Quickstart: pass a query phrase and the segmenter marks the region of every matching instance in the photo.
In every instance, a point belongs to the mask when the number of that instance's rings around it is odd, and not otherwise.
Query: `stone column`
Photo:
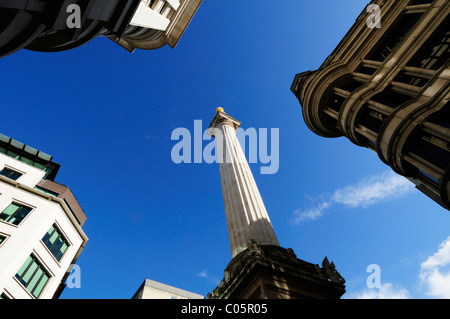
[[[250,240],[255,240],[263,245],[279,245],[275,233],[244,153],[236,136],[236,129],[242,124],[224,112],[222,108],[218,108],[208,130],[208,134],[212,136],[216,139],[221,181],[229,236],[232,255],[233,258],[242,251],[246,249]]]

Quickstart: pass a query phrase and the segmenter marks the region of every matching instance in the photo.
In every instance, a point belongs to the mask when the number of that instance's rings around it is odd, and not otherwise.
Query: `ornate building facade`
[[[450,29],[450,4],[448,0],[374,0],[368,5],[336,48],[316,71],[308,71],[296,75],[291,88],[301,105],[304,120],[311,131],[320,136],[331,138],[344,136],[356,145],[368,148],[377,153],[381,160],[396,172],[412,181],[418,189],[446,209],[450,209],[450,72],[449,63]]]
[[[49,0],[10,1],[6,0],[0,0],[0,57],[6,56],[24,48],[30,50],[45,52],[52,52],[68,50],[81,46],[99,36],[107,37],[132,53],[136,48],[147,50],[159,48],[167,44],[174,49],[203,0],[63,0],[59,1]]]

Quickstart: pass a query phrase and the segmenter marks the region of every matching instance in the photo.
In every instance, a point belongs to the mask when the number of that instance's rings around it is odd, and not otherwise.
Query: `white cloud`
[[[204,278],[207,278],[208,276],[208,274],[206,270],[203,271],[197,274],[197,276]]]
[[[218,285],[220,282],[220,280],[213,276],[210,276],[207,270],[203,270],[197,274],[197,276],[202,278],[215,285]]]
[[[299,209],[295,210],[294,213],[293,223],[295,224],[299,224],[306,221],[311,221],[317,219],[323,215],[323,211],[330,206],[330,203],[326,202],[322,202],[315,208],[313,208],[309,210],[303,211]]]
[[[419,278],[426,289],[426,293],[431,296],[437,298],[450,298],[450,269],[447,267],[450,266],[450,236],[445,241],[440,244],[437,252],[436,252],[420,265],[420,271]]]
[[[388,171],[384,173],[366,178],[355,185],[346,186],[335,191],[332,199],[335,203],[339,203],[353,208],[362,207],[366,207],[382,201],[398,198],[410,192],[414,187],[410,181],[403,177],[391,171]]]
[[[367,207],[383,201],[395,199],[405,195],[414,189],[414,185],[405,178],[390,170],[383,173],[365,178],[356,184],[343,187],[336,190],[329,200],[324,200],[311,209],[305,210],[298,209],[294,211],[294,217],[291,222],[296,225],[303,222],[315,220],[322,216],[325,210],[334,204],[340,204],[352,208]]]
[[[370,289],[368,288],[361,292],[354,293],[349,296],[349,299],[406,299],[410,298],[410,294],[408,290],[400,286],[395,286],[391,283],[383,283],[380,288],[374,288]]]

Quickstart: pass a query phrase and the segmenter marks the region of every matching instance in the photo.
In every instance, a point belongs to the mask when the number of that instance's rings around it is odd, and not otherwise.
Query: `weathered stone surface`
[[[255,241],[248,242],[248,248],[232,259],[224,271],[224,278],[215,290],[207,296],[211,299],[317,299],[339,299],[345,292],[345,281],[336,269],[333,262],[330,263],[326,256],[321,266],[298,259],[292,249],[287,249],[274,245],[264,245]]]

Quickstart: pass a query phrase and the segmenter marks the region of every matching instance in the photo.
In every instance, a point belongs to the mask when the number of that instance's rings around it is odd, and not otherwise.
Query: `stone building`
[[[144,281],[135,293],[131,299],[205,299],[204,296],[172,286],[149,279],[145,279]]]
[[[68,50],[81,46],[97,37],[107,37],[132,53],[136,48],[147,50],[159,48],[167,44],[174,49],[201,4],[202,0],[68,0],[60,1],[48,0],[8,1],[0,0],[0,57],[6,56],[24,48],[30,50],[45,52],[52,52]]]
[[[450,89],[449,46],[450,4],[448,0],[373,0],[364,10],[338,45],[318,69],[297,74],[290,88],[300,102],[305,123],[315,134],[330,138],[344,136],[356,145],[367,148],[377,153],[381,161],[415,184],[418,189],[446,209],[450,209]]]

